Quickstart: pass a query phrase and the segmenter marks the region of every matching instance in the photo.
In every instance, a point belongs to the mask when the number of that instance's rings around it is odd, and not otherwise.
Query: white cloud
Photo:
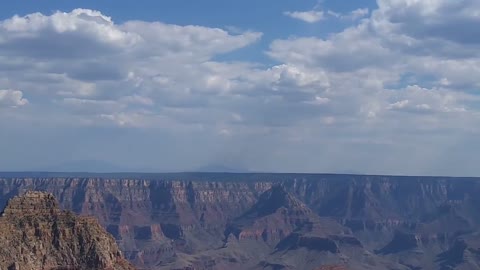
[[[389,109],[402,109],[409,105],[409,100],[400,100],[402,101],[398,101],[389,105],[388,108]]]
[[[330,16],[336,18],[348,20],[357,20],[366,17],[369,13],[369,9],[367,8],[359,8],[348,13],[344,14],[332,11],[333,10],[328,10],[327,13]]]
[[[330,101],[330,99],[328,98],[318,96],[314,96],[316,97],[312,100],[306,101],[307,104],[324,105],[329,103]]]
[[[480,30],[473,26],[480,23],[480,18],[478,15],[480,11],[480,5],[478,1],[454,1],[442,0],[422,1],[378,0],[379,9],[374,11],[370,20],[373,29],[384,36],[386,42],[389,42],[388,46],[395,47],[411,54],[426,55],[434,54],[440,56],[451,58],[479,57],[478,49],[480,44]]]
[[[0,48],[4,49],[4,54],[38,58],[81,58],[94,56],[106,53],[111,53],[118,52],[118,50],[125,49],[141,41],[141,37],[136,34],[123,31],[114,25],[110,18],[103,15],[97,11],[82,9],[77,9],[69,13],[61,12],[56,12],[50,16],[46,16],[40,13],[34,13],[23,17],[15,16],[0,23]]]
[[[285,15],[313,23],[329,17],[348,20],[352,25],[338,32],[322,37],[297,35],[271,41],[266,54],[277,63],[270,66],[260,63],[240,61],[221,61],[219,55],[227,54],[256,42],[262,37],[261,33],[236,29],[232,31],[202,26],[183,26],[157,22],[129,21],[119,24],[99,11],[77,10],[68,13],[58,12],[48,16],[37,13],[0,21],[0,88],[21,90],[0,90],[0,107],[17,107],[27,104],[26,96],[32,105],[20,110],[1,110],[0,125],[10,124],[9,117],[16,116],[16,124],[35,122],[57,126],[123,127],[119,133],[125,134],[141,130],[140,139],[128,141],[148,142],[152,145],[165,140],[162,151],[175,153],[174,144],[188,144],[194,149],[175,159],[182,163],[198,153],[197,162],[204,161],[206,153],[231,156],[251,162],[252,169],[269,170],[322,171],[335,170],[345,164],[355,164],[364,171],[395,173],[399,166],[409,173],[426,171],[430,167],[420,167],[422,159],[433,159],[440,154],[437,146],[448,147],[450,141],[480,133],[480,99],[476,96],[480,85],[480,58],[476,32],[478,4],[473,1],[452,2],[440,1],[381,0],[376,10],[359,9],[343,14],[332,12],[290,12]],[[468,26],[467,35],[450,31],[459,25]],[[411,158],[411,150],[423,153]],[[152,134],[151,140],[143,140],[146,134]],[[157,150],[149,160],[159,156]]]
[[[284,12],[284,15],[288,16],[292,18],[296,19],[309,23],[313,23],[318,22],[324,19],[325,19],[324,13],[325,12],[316,10],[312,10],[310,11],[297,11],[289,12],[291,11]]]
[[[9,89],[5,90],[0,90],[0,106],[15,107],[23,106],[27,104],[28,104],[28,100],[23,97],[23,92],[18,90],[14,90]]]
[[[308,70],[320,70],[327,71],[326,76],[331,83],[329,88],[336,93],[338,101],[340,93],[350,93],[345,102],[355,106],[369,118],[387,117],[385,110],[400,110],[421,113],[453,113],[468,112],[473,117],[473,109],[478,107],[478,98],[470,93],[474,89],[478,89],[480,81],[474,74],[478,73],[480,61],[475,52],[476,45],[470,40],[465,40],[451,34],[448,29],[456,25],[460,20],[462,25],[469,25],[472,29],[476,19],[472,10],[478,10],[479,5],[471,2],[454,3],[447,1],[413,1],[391,0],[393,1],[379,1],[379,9],[373,11],[371,17],[338,33],[332,34],[326,38],[308,37],[296,37],[272,42],[268,54],[276,60],[290,65],[306,66]],[[352,17],[369,15],[369,10],[359,9],[352,12]],[[446,33],[432,33],[435,20],[442,26]],[[427,31],[430,38],[417,34],[417,20],[421,22],[419,27]],[[330,16],[341,18],[345,16],[334,12],[329,12]],[[350,82],[352,89],[348,89],[345,79]],[[329,99],[336,103],[331,92]],[[440,19],[442,16],[451,20]]]
[[[391,93],[391,98],[402,99],[389,105],[389,109],[409,111],[427,112],[437,112],[441,113],[456,112],[466,112],[467,110],[463,104],[466,101],[480,101],[480,98],[479,98],[465,94],[453,92],[443,88],[437,88],[429,89],[420,87],[417,85],[413,85],[402,89],[396,90]]]
[[[139,114],[135,113],[130,114],[128,113],[118,113],[116,114],[101,114],[98,116],[99,120],[105,120],[111,122],[112,122],[117,125],[123,127],[141,127],[145,125],[145,119],[144,115]]]
[[[396,54],[385,47],[379,42],[378,38],[370,35],[368,26],[364,24],[347,29],[343,32],[333,35],[327,39],[323,39],[315,37],[303,37],[284,40],[276,40],[271,44],[268,53],[274,59],[298,65],[306,65],[310,67],[322,67],[326,69],[338,71],[346,71],[353,70],[370,66],[390,66],[395,60]]]
[[[206,103],[209,98],[203,93],[218,94],[225,93],[239,86],[240,82],[236,82],[237,70],[243,72],[249,70],[247,66],[225,63],[217,63],[210,60],[214,57],[249,45],[259,40],[263,34],[258,32],[248,31],[233,34],[221,29],[190,25],[182,26],[156,22],[128,21],[122,24],[117,24],[109,17],[98,11],[78,9],[69,12],[56,12],[49,16],[38,13],[27,15],[23,17],[15,16],[0,23],[0,77],[10,78],[4,85],[17,88],[29,89],[27,94],[42,97],[35,101],[36,109],[62,110],[63,116],[84,114],[91,118],[88,123],[100,119],[115,119],[117,123],[125,127],[134,114],[135,119],[153,114],[161,115],[163,106],[195,106]],[[13,96],[18,96],[17,91],[5,94],[11,101]],[[19,99],[18,105],[22,105],[27,99]],[[144,110],[154,110],[146,115]],[[100,117],[101,113],[109,117]]]
[[[289,11],[282,13],[286,16],[309,23],[314,23],[330,18],[335,18],[345,20],[350,20],[354,21],[366,17],[369,13],[369,8],[361,8],[357,9],[345,14],[336,12],[331,10],[323,11],[324,10],[319,10],[317,5],[315,9],[307,11]]]
[[[53,74],[64,74],[70,79],[82,81],[122,80],[127,79],[129,73],[145,72],[142,66],[146,64],[173,63],[183,64],[204,62],[219,54],[227,53],[246,46],[260,39],[262,34],[257,32],[246,32],[236,35],[232,35],[221,29],[190,25],[184,26],[173,25],[156,22],[150,23],[139,21],[129,21],[123,24],[116,24],[108,17],[97,11],[77,9],[69,13],[57,12],[49,16],[38,13],[32,14],[22,17],[15,16],[0,23],[0,57],[7,57],[10,62],[29,61],[34,63],[36,71]]]
[[[367,8],[360,8],[355,10],[354,10],[350,12],[350,14],[346,17],[354,20],[356,20],[365,17],[369,14],[369,9]]]

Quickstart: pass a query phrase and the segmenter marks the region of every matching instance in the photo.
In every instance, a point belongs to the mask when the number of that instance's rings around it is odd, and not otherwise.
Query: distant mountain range
[[[122,166],[104,161],[94,160],[77,160],[75,161],[68,161],[55,165],[36,168],[28,171],[57,172],[79,172],[102,173],[113,173],[132,172],[147,173],[176,172],[176,170],[168,171],[170,170],[157,170],[150,168],[132,167]],[[199,172],[224,173],[246,173],[250,172],[248,169],[231,167],[219,164],[210,164],[198,168],[182,170],[184,171]]]
[[[43,167],[41,167],[33,171],[63,172],[94,172],[98,173],[119,172],[126,172],[137,171],[131,169],[133,168],[128,168],[103,161],[93,160],[79,160],[75,161],[69,161],[55,165]]]
[[[247,169],[241,168],[235,168],[222,165],[221,165],[211,164],[213,165],[209,165],[201,167],[193,171],[198,172],[204,172],[229,173],[246,173],[251,172]]]

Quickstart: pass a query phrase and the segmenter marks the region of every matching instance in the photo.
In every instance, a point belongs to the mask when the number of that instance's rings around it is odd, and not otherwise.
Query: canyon
[[[125,257],[138,269],[304,269],[308,270],[329,269],[396,269],[400,270],[441,269],[480,269],[480,179],[470,178],[345,175],[323,174],[235,174],[213,173],[143,174],[0,173],[0,205],[6,205],[9,199],[32,190],[49,192],[56,197],[62,209],[69,210],[81,216],[93,216],[113,237]]]

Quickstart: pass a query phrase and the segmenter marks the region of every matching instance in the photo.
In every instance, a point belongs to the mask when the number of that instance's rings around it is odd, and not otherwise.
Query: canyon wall
[[[222,247],[226,241],[225,232],[229,224],[256,204],[262,194],[276,185],[280,185],[320,217],[334,220],[347,228],[372,251],[386,246],[395,236],[398,229],[413,231],[414,238],[431,243],[436,241],[447,250],[449,237],[459,231],[480,224],[480,180],[472,178],[410,177],[343,175],[271,174],[192,174],[140,175],[92,175],[73,177],[66,177],[62,175],[32,175],[10,174],[0,175],[0,204],[4,205],[9,198],[30,190],[46,191],[55,195],[62,207],[83,215],[93,215],[114,236],[127,258],[138,266],[148,268],[158,265],[178,264],[180,268],[193,262],[191,256],[200,252]],[[275,231],[274,225],[269,225],[271,231]]]

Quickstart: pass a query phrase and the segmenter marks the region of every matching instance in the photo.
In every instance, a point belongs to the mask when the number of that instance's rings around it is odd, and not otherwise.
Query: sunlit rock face
[[[50,269],[89,269],[120,270],[134,270],[133,266],[124,259],[114,240],[93,217],[78,217],[74,213],[61,210],[57,201],[52,194],[34,191],[29,191],[24,194],[13,198],[9,200],[0,218],[0,265],[0,269],[18,269],[27,270]]]

